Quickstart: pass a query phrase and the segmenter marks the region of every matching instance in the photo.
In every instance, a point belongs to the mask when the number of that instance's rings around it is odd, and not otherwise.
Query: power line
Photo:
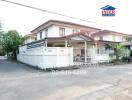
[[[79,20],[87,22],[95,23],[96,22],[86,20],[84,19],[79,18],[67,15],[56,12],[52,11],[46,10],[32,6],[27,5],[20,3],[10,1],[6,0],[0,0],[1,1],[2,1],[13,4],[25,7],[33,9],[44,12],[47,12],[48,13],[57,15],[70,18]]]

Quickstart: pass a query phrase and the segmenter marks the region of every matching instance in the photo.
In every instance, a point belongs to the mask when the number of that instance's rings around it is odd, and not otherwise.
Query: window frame
[[[103,40],[103,36],[99,36],[99,40]]]
[[[42,39],[42,31],[40,31],[39,34],[39,38]]]
[[[59,27],[59,36],[65,36],[65,28],[63,27]]]
[[[48,37],[48,29],[45,29],[45,38]]]

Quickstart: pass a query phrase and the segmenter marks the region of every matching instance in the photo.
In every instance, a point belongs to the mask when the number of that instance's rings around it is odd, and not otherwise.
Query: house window
[[[74,29],[73,28],[72,33],[76,33],[80,31],[76,29]]]
[[[40,33],[40,40],[42,37],[42,30]]]
[[[113,34],[113,41],[115,41],[115,36]]]
[[[101,53],[99,51],[101,50],[97,49],[97,54]]]
[[[48,29],[46,29],[45,32],[45,37],[48,37]]]
[[[103,40],[103,36],[101,36],[100,35],[99,40]]]
[[[81,56],[85,57],[84,56],[85,54],[85,50],[83,49],[81,49]]]
[[[59,35],[61,36],[65,36],[65,28],[60,28],[59,31]]]

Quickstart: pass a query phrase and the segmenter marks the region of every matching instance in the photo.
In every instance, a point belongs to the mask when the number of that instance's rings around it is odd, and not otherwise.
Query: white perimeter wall
[[[42,69],[48,68],[59,67],[63,67],[71,65],[73,65],[73,48],[57,47],[46,47],[48,48],[43,47],[39,47],[31,49],[26,49],[26,46],[20,47],[20,51],[19,49],[20,54],[17,55],[17,56],[18,61],[20,61],[27,64],[37,67],[41,68]]]

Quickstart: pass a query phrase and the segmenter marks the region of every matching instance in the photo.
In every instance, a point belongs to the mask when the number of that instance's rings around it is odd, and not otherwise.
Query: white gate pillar
[[[98,49],[97,42],[95,42],[95,48],[96,52],[94,53],[98,54]]]
[[[68,43],[67,44],[67,40],[65,40],[65,47],[67,47]]]
[[[47,50],[47,38],[45,41],[45,47]]]
[[[87,41],[85,41],[85,65],[87,62]]]

